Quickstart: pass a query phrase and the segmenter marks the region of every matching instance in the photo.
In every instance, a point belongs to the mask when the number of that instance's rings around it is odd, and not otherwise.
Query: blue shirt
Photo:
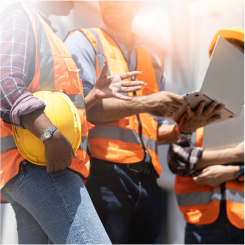
[[[84,95],[88,94],[92,89],[95,85],[96,81],[96,54],[94,49],[89,41],[82,32],[77,31],[72,34],[66,39],[65,44],[71,53],[72,57],[76,64],[78,69],[80,69],[79,73],[80,79],[82,79]],[[129,53],[126,47],[123,36],[119,31],[116,31],[110,28],[103,23],[102,22],[101,28],[109,34],[116,42],[120,48],[129,66],[130,71],[136,71],[136,48],[144,42],[137,36],[132,32],[133,46],[131,53]],[[165,80],[164,75],[159,87],[159,91],[165,91]],[[158,117],[158,125],[169,122],[163,117]]]

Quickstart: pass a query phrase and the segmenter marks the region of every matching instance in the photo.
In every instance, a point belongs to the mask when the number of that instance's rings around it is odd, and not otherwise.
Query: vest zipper
[[[146,155],[146,151],[147,151],[144,144],[142,136],[142,126],[139,116],[139,114],[136,114],[137,119],[139,126],[139,136],[143,150],[144,150],[144,157],[143,162],[145,159]],[[105,32],[114,40],[118,47],[124,57],[124,58],[126,62],[126,56],[125,58],[124,54],[119,46],[115,40],[112,36],[102,29]],[[135,81],[135,76],[133,76],[132,78],[131,76],[131,81]],[[136,92],[133,92],[133,95],[136,96]],[[130,71],[129,64],[128,66],[128,70]],[[136,69],[137,67],[137,60],[136,62]],[[136,55],[137,57],[137,54]]]
[[[142,124],[140,120],[139,114],[136,114],[137,120],[139,125],[138,130],[139,128],[139,136],[142,146],[142,147],[144,150],[144,160],[146,156],[146,149],[143,141],[142,134]],[[133,76],[132,78],[131,76],[131,81],[135,81],[135,76]],[[136,96],[136,92],[133,92],[133,95]]]

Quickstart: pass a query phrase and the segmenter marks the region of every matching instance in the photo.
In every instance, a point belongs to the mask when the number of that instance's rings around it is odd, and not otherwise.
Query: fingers
[[[215,108],[218,104],[218,102],[217,101],[213,101],[206,109],[205,107],[205,114],[206,116],[211,115]]]
[[[214,115],[221,111],[221,110],[225,108],[225,105],[223,104],[221,105],[216,106],[212,113],[210,114]]]
[[[122,84],[123,87],[127,87],[136,86],[142,85],[143,86],[148,84],[142,81],[123,81]]]
[[[138,75],[142,73],[142,71],[132,71],[134,72],[130,72],[119,75],[122,81],[123,80],[129,78],[133,76],[134,76]]]
[[[201,101],[198,107],[195,112],[197,116],[200,116],[202,113],[206,103],[204,102],[206,101],[202,101],[202,103]]]
[[[191,108],[189,104],[187,105],[186,106],[186,112],[187,118],[190,118],[192,114]]]
[[[132,92],[144,89],[144,87],[138,86],[134,87],[121,87],[119,91],[120,92],[127,92],[125,93],[129,92]]]
[[[133,98],[128,96],[125,96],[119,93],[115,93],[114,97],[122,100],[129,101],[133,100]]]
[[[107,60],[105,60],[102,67],[101,71],[98,77],[98,79],[101,78],[99,79],[104,78],[107,76],[108,66]]]
[[[51,164],[47,164],[47,172],[50,173],[53,171],[53,165]]]
[[[208,125],[209,124],[217,120],[221,119],[221,116],[217,115],[215,115],[211,117],[207,120]]]

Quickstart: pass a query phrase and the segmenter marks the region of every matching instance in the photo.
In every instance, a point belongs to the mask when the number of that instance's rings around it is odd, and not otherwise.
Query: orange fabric
[[[201,225],[210,224],[214,222],[218,218],[220,210],[220,201],[211,201],[210,203],[206,204],[193,205],[183,206],[179,206],[180,211],[182,212],[187,223]],[[212,188],[206,185],[200,184],[196,184],[191,177],[176,176],[175,181],[175,193],[176,195],[180,194],[208,192],[213,192],[213,190],[220,190],[220,186]],[[236,203],[226,200],[227,205],[226,208],[227,212],[227,216],[230,222],[235,226],[240,229],[244,229],[244,204]],[[244,183],[238,183],[236,180],[226,181],[226,189],[236,190],[239,191],[244,192]],[[202,147],[203,143],[203,139],[204,127],[196,129],[196,139],[197,147]]]
[[[46,34],[50,46],[52,51],[54,67],[54,71],[55,87],[56,91],[64,90],[68,95],[77,94],[83,94],[82,86],[79,77],[77,68],[68,50],[61,40],[55,35],[51,29],[43,19],[37,14]],[[17,148],[13,148],[1,153],[1,173],[0,171],[1,182],[0,189],[12,178],[17,174],[18,174],[20,162],[24,160],[24,158],[18,152]],[[90,164],[90,160],[88,155],[86,151],[77,150],[76,154],[78,155],[79,159],[73,158],[71,166],[69,167],[82,175],[87,178],[89,174]],[[36,65],[34,77],[31,83],[27,89],[32,93],[36,92],[40,90],[40,74],[39,59],[37,49],[36,50]],[[80,109],[79,114],[81,119],[82,129],[82,136],[88,137],[88,129],[86,117],[86,111]],[[38,35],[36,29],[36,24],[32,15],[28,9],[22,4],[23,8],[26,12],[31,22],[35,38],[36,46],[37,48],[38,39]],[[12,134],[12,130],[11,125],[4,124],[1,119],[1,138]]]
[[[196,131],[196,141],[197,147],[203,147],[203,141],[204,127],[200,127],[202,128],[198,128]]]
[[[127,164],[142,161],[144,157],[144,151],[141,144],[125,142],[120,140],[104,138],[93,138],[89,140],[92,156],[104,160]],[[128,65],[120,49],[114,40],[109,35],[99,28],[93,28],[93,30],[97,32],[104,50],[107,60],[111,75],[116,75],[129,72]],[[141,81],[145,81],[147,84],[144,89],[136,92],[136,96],[148,95],[154,93],[159,92],[154,70],[149,53],[142,47],[137,47],[137,66],[136,70],[141,71],[145,71],[141,74],[136,76],[136,80]],[[149,138],[157,141],[157,130],[158,124],[154,119],[154,118],[143,112],[140,116],[142,127],[142,134]],[[136,115],[128,117],[108,123],[103,123],[95,124],[95,126],[116,126],[125,129],[133,130],[138,134],[139,126]],[[161,174],[161,167],[158,160],[158,155],[154,152],[147,148],[148,151],[152,159],[153,165],[159,175]],[[96,52],[96,39],[88,30],[82,29],[81,30],[88,39]],[[133,93],[128,93],[129,96],[133,96]]]
[[[244,199],[242,199],[243,201],[243,203],[239,203],[233,202],[229,200],[226,201],[226,205],[227,214],[229,221],[235,226],[240,229],[244,229]],[[226,182],[226,189],[235,190],[242,192],[244,192],[244,183],[239,183],[235,180],[230,180]]]
[[[208,204],[191,205],[185,206],[179,206],[180,210],[184,215],[184,219],[185,219],[187,223],[196,224],[200,225],[203,224],[208,224],[212,223],[217,219],[219,214],[220,202],[218,201],[213,201]],[[213,189],[217,189],[220,190],[220,187],[213,188],[206,185],[200,184],[196,184],[194,180],[190,177],[188,177],[176,176],[175,183],[175,194],[191,193],[204,192],[213,192]],[[203,138],[204,128],[202,127],[203,128],[198,128],[196,131],[196,141],[197,147],[202,147],[203,145]]]
[[[6,201],[2,194],[0,192],[0,202],[5,203],[3,202],[7,202]]]

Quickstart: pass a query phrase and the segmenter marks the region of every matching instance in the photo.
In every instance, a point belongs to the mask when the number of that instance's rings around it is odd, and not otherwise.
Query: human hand
[[[197,176],[193,177],[193,180],[198,184],[202,184],[207,185],[213,187],[215,187],[226,181],[231,179],[235,179],[236,174],[239,172],[239,166],[230,166],[216,165],[212,165],[214,166],[210,166],[202,170],[202,172]]]
[[[181,118],[179,123],[180,131],[183,133],[190,133],[194,132],[197,128],[206,126],[210,123],[215,121],[221,118],[219,115],[214,115],[216,114],[226,106],[224,105],[218,105],[218,101],[213,101],[208,107],[204,109],[205,105],[205,101],[201,101],[196,111],[192,111],[189,104],[187,105],[186,106],[186,112]]]
[[[47,172],[50,173],[54,171],[64,170],[67,166],[70,166],[72,161],[72,157],[74,158],[78,158],[78,157],[73,151],[70,141],[57,129],[56,129],[52,135],[51,138],[44,140],[43,142],[45,146],[45,156],[47,167]]]
[[[127,92],[132,92],[143,89],[142,85],[146,85],[147,84],[142,81],[121,81],[123,80],[140,74],[143,72],[135,71],[126,73],[119,75],[111,76],[107,76],[108,65],[106,60],[103,65],[102,69],[96,81],[95,88],[95,95],[96,97],[101,99],[103,98],[116,97],[116,98],[128,101],[132,100],[132,97],[122,95],[120,92],[129,93]]]
[[[145,104],[146,112],[155,116],[164,116],[168,117],[173,115],[174,112],[180,111],[183,105],[187,105],[187,101],[181,96],[170,92],[164,91],[160,91],[162,92],[155,93],[147,96],[146,99]]]

